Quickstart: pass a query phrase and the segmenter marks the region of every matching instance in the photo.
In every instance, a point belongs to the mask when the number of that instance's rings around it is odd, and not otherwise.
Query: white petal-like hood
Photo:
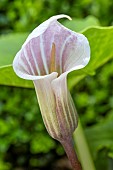
[[[86,66],[90,59],[90,49],[89,44],[87,38],[83,35],[72,31],[68,29],[62,25],[58,22],[57,23],[57,19],[64,18],[72,19],[69,16],[65,15],[61,14],[63,15],[59,15],[51,17],[51,18],[44,22],[32,31],[32,32],[28,37],[20,50],[15,57],[14,61],[13,62],[13,66],[14,70],[18,76],[25,79],[34,80],[40,79],[44,77],[45,77],[53,72],[57,72],[59,76],[63,73],[65,72],[69,72],[75,70],[80,69]],[[51,66],[53,67],[51,70]]]
[[[13,67],[16,74],[20,77],[24,79],[33,80],[38,100],[44,122],[47,129],[50,135],[54,138],[58,140],[64,140],[71,135],[77,126],[77,115],[75,107],[73,101],[69,92],[67,88],[67,74],[71,71],[75,70],[80,69],[86,66],[89,61],[90,57],[90,49],[89,44],[87,38],[83,35],[72,31],[60,24],[56,19],[65,18],[72,19],[66,15],[58,15],[52,17],[34,29],[32,33],[30,34],[20,50],[15,57],[13,63]]]

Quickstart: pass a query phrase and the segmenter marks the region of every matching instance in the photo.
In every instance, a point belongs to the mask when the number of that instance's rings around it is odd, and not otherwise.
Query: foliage
[[[82,19],[74,18],[73,18],[71,22],[67,20],[66,20],[62,23],[66,26],[64,27],[67,27],[72,30],[78,32],[82,31],[83,33],[83,30],[89,27],[94,26],[99,26],[100,25],[99,21],[96,17],[89,15],[91,16],[87,16],[87,17],[83,19],[82,17]]]
[[[53,15],[64,13],[69,15],[73,18],[83,18],[89,15],[93,15],[97,17],[100,21],[102,26],[103,25],[112,25],[113,19],[112,10],[113,12],[113,5],[112,0],[94,0],[96,1],[90,0],[80,0],[82,1],[76,0],[63,0],[59,2],[60,1],[52,0],[50,1],[48,0],[2,0],[0,2],[0,32],[3,33],[8,33],[14,31],[18,32],[31,30],[37,25],[48,18]]]
[[[43,1],[41,0],[33,0],[35,1],[29,0],[19,0],[21,1],[15,0],[2,0],[0,3],[1,16],[0,25],[2,29],[2,32],[10,32],[13,30],[20,32],[21,31],[28,31],[28,26],[30,31],[33,28],[37,22],[37,18],[40,18],[41,12],[41,11],[43,8]],[[4,30],[5,28],[5,31]]]

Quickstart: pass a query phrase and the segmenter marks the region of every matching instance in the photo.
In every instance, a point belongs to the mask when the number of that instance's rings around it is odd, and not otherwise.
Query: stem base
[[[72,166],[73,170],[82,170],[81,164],[80,163],[77,157],[74,147],[72,140],[72,138],[68,138],[68,139],[61,141],[61,143],[63,146],[65,151]]]

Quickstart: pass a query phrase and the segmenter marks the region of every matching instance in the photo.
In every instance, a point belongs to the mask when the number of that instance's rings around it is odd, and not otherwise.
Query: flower
[[[78,119],[76,110],[71,96],[69,91],[67,87],[67,74],[72,71],[80,69],[86,66],[90,59],[90,49],[89,44],[87,38],[83,35],[72,31],[68,29],[59,23],[56,19],[65,18],[71,19],[68,15],[60,15],[54,16],[44,22],[36,28],[33,31],[28,37],[20,50],[16,55],[13,62],[13,67],[16,74],[20,77],[24,79],[32,80],[34,84],[38,100],[42,115],[43,120],[49,134],[54,138],[60,141],[64,141],[71,136],[77,126]]]

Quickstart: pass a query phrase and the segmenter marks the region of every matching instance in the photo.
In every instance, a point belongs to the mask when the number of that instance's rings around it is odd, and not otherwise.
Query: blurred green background
[[[60,144],[49,136],[43,124],[35,93],[35,91],[31,89],[17,88],[5,86],[0,86],[0,170],[44,170],[48,169],[53,170],[69,170],[70,166],[66,164],[67,160],[63,149]],[[113,170],[113,96],[113,60],[111,60],[96,71],[96,75],[92,77],[88,76],[77,84],[71,91],[79,116],[81,120],[92,156],[97,170]],[[87,26],[94,25],[109,26],[113,24],[113,0],[64,0],[61,1],[53,0],[0,0],[0,32],[1,36],[17,32],[29,32],[42,22],[51,16],[63,13],[70,15],[71,17],[75,19],[76,30],[81,30]],[[73,25],[68,25],[64,20],[64,24],[73,29]]]

